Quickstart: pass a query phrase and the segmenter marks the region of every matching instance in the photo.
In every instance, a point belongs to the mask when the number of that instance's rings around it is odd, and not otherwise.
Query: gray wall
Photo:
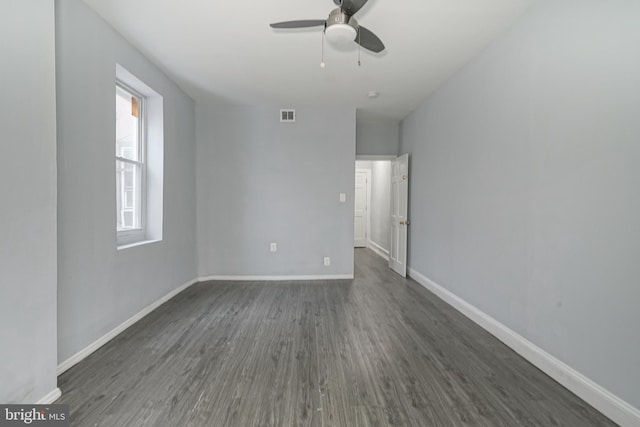
[[[95,14],[89,7],[79,0],[56,1],[56,18],[59,206],[58,211],[59,254],[58,319],[58,353],[60,363],[150,304],[196,276],[195,209],[195,107],[193,101]],[[116,251],[115,212],[114,142],[115,134],[114,90],[116,61],[164,97],[164,190],[163,241],[124,250]]]
[[[356,155],[398,155],[399,133],[399,123],[390,121],[379,121],[377,122],[358,122],[356,130]]]
[[[272,108],[218,106],[197,106],[198,239],[200,276],[221,275],[340,275],[353,273],[353,209],[355,150],[355,110],[343,108],[298,108],[295,124],[279,123],[279,109]],[[269,253],[269,242],[278,242],[278,253]],[[323,267],[323,256],[331,256],[331,267]],[[347,193],[347,203],[339,204],[339,193]]]
[[[2,164],[0,172],[0,294],[0,403],[35,403],[56,388],[56,166],[55,52],[54,15],[53,3],[48,0],[6,0],[2,2],[0,16],[0,55],[2,59],[2,99],[0,103],[0,127],[2,131],[0,149]]]
[[[640,239],[640,48],[640,1],[567,0],[537,3],[519,23],[449,81],[401,124],[401,151],[411,153],[410,230],[410,266],[450,290],[618,396],[640,409],[640,334],[638,243]]]

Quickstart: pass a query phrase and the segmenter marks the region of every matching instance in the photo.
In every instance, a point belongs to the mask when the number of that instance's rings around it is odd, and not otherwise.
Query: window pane
[[[119,86],[116,86],[116,156],[132,160],[138,161],[140,152],[139,145],[140,107],[140,99]]]
[[[139,165],[127,162],[116,160],[116,198],[117,220],[117,231],[133,230],[141,228],[141,169]]]

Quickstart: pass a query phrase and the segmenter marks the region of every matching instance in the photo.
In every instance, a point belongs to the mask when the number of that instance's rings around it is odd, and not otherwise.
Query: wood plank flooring
[[[356,254],[356,279],[349,281],[291,282],[210,282],[193,285],[58,378],[63,395],[58,403],[70,404],[72,426],[444,426],[613,426],[613,423],[412,280],[403,279],[389,271],[384,261],[368,249],[357,249]]]

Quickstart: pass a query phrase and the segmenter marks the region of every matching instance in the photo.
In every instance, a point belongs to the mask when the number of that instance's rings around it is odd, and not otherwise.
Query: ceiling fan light
[[[325,31],[325,35],[329,42],[338,45],[345,45],[350,43],[354,41],[356,37],[357,33],[356,29],[350,25],[341,23],[339,24],[334,24],[326,27]]]

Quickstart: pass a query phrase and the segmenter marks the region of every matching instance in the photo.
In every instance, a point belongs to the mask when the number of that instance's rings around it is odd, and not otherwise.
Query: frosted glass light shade
[[[333,43],[337,45],[345,45],[350,43],[354,41],[358,32],[351,26],[347,24],[335,24],[328,26],[325,30],[325,35],[329,42]]]

